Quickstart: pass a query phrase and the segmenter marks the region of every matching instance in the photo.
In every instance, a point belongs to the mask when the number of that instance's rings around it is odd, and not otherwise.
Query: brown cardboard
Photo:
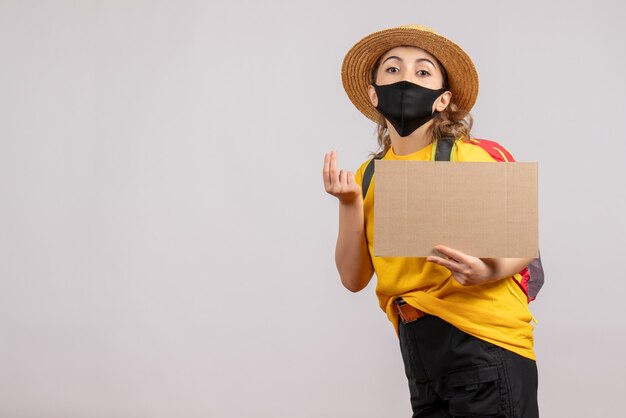
[[[538,257],[538,238],[537,163],[533,163],[402,161],[376,160],[375,165],[374,202],[374,256],[424,257],[433,254],[434,245],[441,244],[476,257]]]

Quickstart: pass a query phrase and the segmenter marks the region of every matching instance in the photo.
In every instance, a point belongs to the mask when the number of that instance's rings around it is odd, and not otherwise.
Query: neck
[[[432,136],[429,130],[432,125],[433,121],[431,120],[426,123],[406,137],[400,137],[393,126],[387,121],[388,130],[391,140],[391,144],[396,155],[407,155],[418,151],[430,144],[432,141]]]

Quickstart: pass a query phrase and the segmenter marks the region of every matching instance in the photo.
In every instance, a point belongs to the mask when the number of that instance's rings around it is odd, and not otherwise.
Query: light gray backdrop
[[[332,260],[337,226],[337,202],[323,191],[321,172],[324,152],[337,148],[341,166],[355,170],[375,148],[374,126],[349,103],[340,82],[340,61],[354,42],[372,31],[405,23],[425,23],[459,43],[474,59],[482,82],[475,111],[475,136],[500,141],[520,160],[540,162],[540,241],[548,283],[531,309],[539,320],[535,333],[540,372],[540,404],[543,417],[601,417],[621,415],[626,379],[624,308],[626,211],[623,127],[625,9],[620,1],[313,1],[0,1],[0,417],[330,417],[409,417],[408,393],[396,337],[374,297],[374,283],[357,295],[342,289]]]

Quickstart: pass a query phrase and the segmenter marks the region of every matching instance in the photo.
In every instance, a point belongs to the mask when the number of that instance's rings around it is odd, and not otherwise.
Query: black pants
[[[482,417],[533,418],[538,417],[537,392],[538,380],[536,362],[465,333],[437,317],[429,315],[413,322],[405,324],[401,323],[399,328],[400,344],[410,391],[413,417]]]

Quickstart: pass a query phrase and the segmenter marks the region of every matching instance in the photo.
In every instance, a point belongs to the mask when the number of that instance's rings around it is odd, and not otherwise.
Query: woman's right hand
[[[372,277],[374,272],[367,244],[365,228],[363,202],[361,188],[356,182],[354,173],[346,170],[337,171],[337,154],[335,150],[324,155],[323,179],[326,192],[338,198],[340,203],[339,208],[339,230],[335,252],[335,262],[343,285],[352,292],[356,292],[366,287]]]
[[[354,173],[346,170],[338,170],[337,165],[337,154],[335,150],[325,154],[323,172],[323,179],[326,192],[338,198],[340,203],[347,204],[354,203],[357,199],[361,199],[361,187],[356,183]]]

